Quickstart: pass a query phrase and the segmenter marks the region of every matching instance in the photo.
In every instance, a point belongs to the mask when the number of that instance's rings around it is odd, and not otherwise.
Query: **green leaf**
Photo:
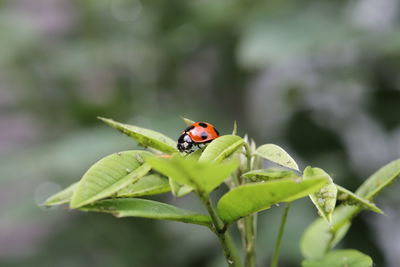
[[[193,188],[187,185],[184,185],[174,181],[173,179],[169,178],[169,183],[171,190],[172,194],[177,197],[182,197],[188,194],[194,190]]]
[[[375,204],[369,201],[358,196],[352,192],[338,185],[336,185],[337,189],[339,192],[338,199],[342,201],[344,205],[354,205],[362,207],[360,208],[368,209],[377,213],[384,214],[382,210],[378,208]]]
[[[184,158],[178,155],[176,155],[169,159],[153,157],[149,157],[145,160],[156,170],[172,179],[176,182],[192,187],[199,193],[206,196],[219,185],[237,168],[238,164],[237,162],[231,162],[222,164],[218,164],[207,162],[198,162],[194,160]]]
[[[323,219],[321,218],[316,219],[304,232],[301,238],[300,243],[301,252],[305,258],[316,259],[323,257],[324,254],[332,248],[344,237],[348,230],[351,224],[351,218],[355,216],[361,209],[357,207],[345,206],[338,206],[335,210],[332,216],[331,224],[328,223]],[[339,226],[335,229],[337,230],[332,230],[331,225]]]
[[[69,203],[74,192],[78,184],[78,182],[76,182],[59,192],[49,197],[42,205],[45,206],[52,206],[64,204]]]
[[[158,150],[169,154],[177,152],[176,146],[176,142],[170,138],[158,132],[148,129],[132,125],[120,123],[110,119],[99,117],[98,118],[110,126],[129,136],[137,141],[140,146],[147,147],[151,147]]]
[[[165,193],[171,191],[169,183],[168,178],[162,176],[158,174],[151,174],[141,178],[135,183],[129,185],[117,192],[117,197],[136,197],[140,196],[153,195]]]
[[[93,211],[110,213],[118,217],[138,217],[163,220],[169,220],[202,225],[207,226],[211,226],[211,219],[209,216],[195,213],[190,211],[178,208],[174,206],[163,203],[150,200],[134,198],[120,198],[116,199],[107,199],[98,201],[91,205],[87,205],[79,209],[86,211]]]
[[[240,218],[262,210],[267,209],[273,205],[282,202],[289,202],[303,197],[314,192],[324,186],[328,181],[324,178],[316,178],[303,181],[299,179],[283,179],[264,182],[247,184],[234,188],[223,196],[219,201],[217,207],[217,211],[222,220],[228,223],[230,223]]]
[[[372,200],[376,196],[386,187],[392,183],[393,183],[396,178],[400,176],[400,159],[391,162],[381,168],[373,174],[360,186],[355,194],[368,200]]]
[[[232,132],[232,135],[236,135],[237,133],[237,122],[235,119]]]
[[[224,135],[212,141],[204,150],[199,160],[201,162],[207,162],[205,161],[214,162],[219,162],[226,158],[236,151],[236,150],[240,148],[245,141],[240,137],[235,135]]]
[[[82,206],[112,195],[126,186],[134,182],[148,173],[151,168],[148,164],[144,163],[142,165],[143,160],[142,156],[147,155],[151,155],[150,153],[143,151],[132,150],[112,154],[95,163],[83,176],[74,192],[70,205],[71,208],[78,208]]]
[[[279,168],[269,168],[267,169],[260,169],[247,172],[242,175],[243,177],[254,180],[265,180],[265,181],[277,179],[289,178],[293,178],[300,177],[294,171],[278,169]]]
[[[319,259],[310,260],[306,260],[302,262],[302,267],[319,267],[323,266],[330,267],[371,267],[373,264],[371,257],[356,250],[349,249],[347,250],[340,250],[332,251],[326,254],[323,258]]]
[[[186,155],[185,158],[194,160],[198,161],[203,151],[201,149],[197,149],[199,150],[196,150],[193,152]]]
[[[330,222],[336,203],[337,189],[331,177],[323,169],[317,168],[307,167],[304,171],[303,178],[304,180],[311,179],[318,177],[325,177],[329,182],[328,184],[315,193],[310,195],[310,198],[322,217],[328,222]]]
[[[320,219],[315,220],[305,231],[301,239],[301,251],[306,258],[319,258],[323,256],[325,252],[334,247],[345,235],[350,227],[352,218],[354,218],[363,209],[358,206],[341,206],[336,208],[332,216],[332,221],[331,225]],[[365,199],[370,200],[380,193],[384,188],[394,181],[396,177],[398,177],[400,170],[400,159],[398,159],[389,163],[370,176],[359,188],[356,192],[356,195]]]
[[[186,126],[189,126],[195,123],[195,121],[189,119],[181,116],[181,118],[184,122]]]
[[[259,147],[258,147],[255,153],[257,155],[263,158],[271,161],[285,167],[291,168],[297,170],[299,170],[297,163],[294,160],[287,152],[280,147],[274,144],[265,144]]]

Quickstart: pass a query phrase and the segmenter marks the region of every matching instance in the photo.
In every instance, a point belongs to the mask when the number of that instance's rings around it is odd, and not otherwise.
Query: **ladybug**
[[[209,123],[205,122],[196,122],[184,129],[184,130],[178,139],[177,149],[181,152],[185,152],[189,153],[194,151],[192,149],[194,145],[200,148],[200,145],[208,143],[220,136],[219,133],[214,126]]]

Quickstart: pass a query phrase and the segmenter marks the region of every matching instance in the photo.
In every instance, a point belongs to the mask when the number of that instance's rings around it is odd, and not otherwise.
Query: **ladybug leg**
[[[204,147],[200,144],[202,143],[196,143],[195,145],[200,149],[202,149]]]
[[[206,143],[196,143],[196,145],[199,149],[204,150],[205,146],[206,148]]]

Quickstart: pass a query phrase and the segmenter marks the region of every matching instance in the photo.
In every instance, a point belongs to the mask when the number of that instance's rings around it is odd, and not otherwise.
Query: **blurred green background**
[[[231,132],[233,121],[237,120],[240,134],[248,133],[259,144],[272,142],[281,145],[293,155],[303,169],[307,165],[323,167],[338,183],[354,191],[376,168],[400,156],[400,4],[397,0],[305,1],[283,0],[256,1],[220,0],[165,1],[115,0],[0,0],[0,266],[32,266],[45,267],[82,266],[115,267],[190,266],[225,266],[217,240],[206,228],[179,223],[134,219],[117,219],[105,214],[90,214],[63,209],[43,209],[37,205],[49,195],[79,179],[88,167],[103,156],[116,151],[136,148],[135,142],[107,127],[95,118],[99,115],[154,129],[176,138],[184,127],[179,116],[213,123],[224,135]],[[366,212],[357,218],[341,246],[358,249],[372,256],[377,266],[399,267],[400,258],[400,218],[399,185],[395,184],[377,198],[377,203],[385,211],[386,217]],[[298,266],[301,259],[298,242],[302,232],[318,214],[308,199],[296,201],[289,215],[289,224],[283,240],[282,267]],[[258,253],[260,266],[267,266],[275,238],[282,207],[275,207],[261,214],[259,225]],[[193,196],[176,199],[167,194],[158,198],[181,207],[200,209],[199,204]]]

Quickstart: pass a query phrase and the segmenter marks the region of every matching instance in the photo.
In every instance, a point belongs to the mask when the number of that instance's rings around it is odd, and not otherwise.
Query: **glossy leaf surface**
[[[132,151],[125,151],[112,154],[95,163],[83,176],[74,192],[70,205],[71,208],[77,208],[88,204],[103,198],[109,197],[130,184],[147,174],[151,168],[148,164],[143,163],[143,155],[151,155],[147,152],[134,150]]]
[[[158,174],[151,174],[141,178],[136,182],[129,185],[117,192],[117,197],[136,197],[140,196],[153,195],[165,193],[171,191],[168,179]]]
[[[294,160],[285,150],[278,146],[274,144],[265,144],[259,147],[258,147],[255,153],[257,155],[263,158],[271,161],[285,167],[291,168],[297,170],[299,170],[297,163]]]
[[[233,153],[241,147],[244,141],[241,137],[234,135],[224,135],[214,140],[209,144],[207,146],[204,150],[199,159],[200,162],[219,162],[231,155]]]
[[[240,218],[262,210],[268,209],[273,205],[282,202],[289,202],[301,198],[318,190],[326,184],[327,180],[324,178],[316,178],[303,181],[299,179],[286,179],[274,180],[266,182],[254,183],[247,184],[234,188],[223,196],[219,201],[217,207],[217,211],[222,220],[228,223],[230,223]]]
[[[221,164],[206,162],[200,162],[193,160],[184,158],[177,155],[169,159],[153,157],[148,157],[147,162],[156,170],[172,179],[176,182],[192,187],[201,194],[206,196],[219,185],[237,168],[238,164],[237,162],[232,162]]]
[[[101,120],[110,126],[127,135],[136,140],[140,146],[146,147],[150,147],[169,154],[177,152],[176,146],[176,142],[170,138],[158,132],[148,129],[132,125],[120,123],[110,119],[99,117],[100,121]]]

